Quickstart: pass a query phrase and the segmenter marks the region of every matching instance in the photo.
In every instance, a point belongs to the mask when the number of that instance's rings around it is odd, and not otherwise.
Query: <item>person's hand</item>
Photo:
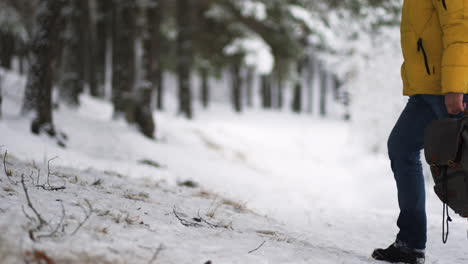
[[[445,96],[445,103],[447,110],[448,113],[452,115],[456,115],[465,110],[466,104],[467,103],[463,103],[464,94],[462,93],[447,93]]]

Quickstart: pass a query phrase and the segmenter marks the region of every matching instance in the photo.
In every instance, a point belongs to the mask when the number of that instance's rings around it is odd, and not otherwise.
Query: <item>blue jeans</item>
[[[420,153],[423,148],[424,130],[429,123],[434,120],[444,118],[448,116],[443,95],[415,95],[410,97],[406,106],[393,129],[388,140],[388,151],[391,162],[391,167],[396,181],[398,192],[398,201],[400,209],[397,225],[400,231],[397,236],[397,239],[406,243],[409,247],[417,249],[425,249],[427,238],[427,223],[425,207],[425,186],[424,179],[420,157]],[[464,102],[468,99],[465,94]]]

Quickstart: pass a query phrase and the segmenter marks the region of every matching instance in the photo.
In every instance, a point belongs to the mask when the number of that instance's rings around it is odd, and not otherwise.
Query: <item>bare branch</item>
[[[221,226],[214,224],[213,224],[209,222],[205,219],[200,216],[200,211],[199,209],[197,214],[198,216],[197,220],[198,220],[205,223],[211,228],[218,228]]]
[[[78,231],[90,217],[94,211],[90,202],[86,199],[85,200],[85,201],[88,207],[89,211],[86,210],[86,208],[80,205],[80,206],[83,210],[85,214],[85,218],[81,221],[77,227],[71,234],[71,236],[75,235]]]
[[[176,211],[176,207],[174,205],[173,212],[175,216],[180,222],[183,225],[187,227],[202,227],[204,226],[198,223],[189,221],[182,218],[179,215]]]
[[[25,211],[24,206],[23,204],[22,207],[21,205],[22,211],[23,213],[30,222],[35,223],[37,221],[36,218],[35,218],[31,216]]]
[[[148,263],[149,264],[151,264],[155,262],[157,258],[160,253],[164,248],[164,246],[165,245],[161,244],[160,245],[155,252],[151,259]]]
[[[62,190],[67,188],[64,186],[52,186],[50,183],[49,179],[51,174],[55,174],[50,172],[50,162],[59,157],[55,157],[53,158],[48,160],[47,173],[46,183],[41,185],[39,185],[40,171],[39,169],[38,173],[38,177],[37,180],[36,187],[41,188],[44,190],[49,191],[57,191]]]
[[[254,252],[261,248],[266,242],[267,241],[263,241],[258,247],[248,252],[249,254]]]
[[[55,229],[49,234],[40,235],[36,237],[38,239],[47,237],[51,237],[58,233],[61,227],[62,227],[63,230],[63,225],[66,215],[65,207],[64,206],[62,201],[61,200],[62,215],[60,220]]]
[[[33,184],[34,184],[34,180],[32,176],[34,172],[35,171],[31,171],[31,174],[29,176],[30,179]]]
[[[47,170],[48,168],[47,175],[47,183],[50,187],[51,186],[49,182],[49,178],[51,173],[50,170],[50,162],[58,158],[58,156],[57,156],[53,158],[48,160],[48,165]]]
[[[21,177],[21,182],[27,201],[28,207],[33,211],[36,216],[38,221],[39,221],[39,226],[38,224],[37,230],[40,230],[43,226],[47,225],[47,223],[44,219],[34,207],[32,204],[32,203],[29,196],[28,190],[24,182],[24,174],[22,174]]]
[[[38,169],[38,173],[36,185],[39,185],[40,177],[41,170],[38,168],[37,171]]]

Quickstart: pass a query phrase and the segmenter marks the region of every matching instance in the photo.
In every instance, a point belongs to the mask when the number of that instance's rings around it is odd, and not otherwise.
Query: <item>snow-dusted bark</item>
[[[31,46],[31,63],[23,106],[23,112],[28,112],[34,110],[36,115],[32,123],[31,130],[35,133],[39,133],[44,130],[51,135],[56,134],[53,126],[52,103],[52,88],[54,71],[53,66],[54,60],[57,55],[57,49],[58,38],[64,24],[61,13],[65,5],[66,1],[60,0],[40,0],[36,21],[37,23],[33,35]]]
[[[192,119],[191,84],[191,78],[190,78],[193,60],[192,23],[191,19],[193,10],[193,0],[177,0],[177,23],[178,27],[177,48],[177,71],[179,86],[179,112],[189,119]]]

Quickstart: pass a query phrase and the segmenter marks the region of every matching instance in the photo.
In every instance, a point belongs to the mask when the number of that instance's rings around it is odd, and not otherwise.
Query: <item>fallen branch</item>
[[[85,201],[88,207],[89,211],[86,210],[86,208],[80,205],[80,206],[83,210],[85,214],[85,218],[81,221],[77,227],[71,234],[71,236],[75,235],[79,230],[87,221],[89,219],[93,212],[94,211],[90,202],[86,199],[85,200]]]
[[[196,218],[193,220],[206,223],[210,228],[218,228],[221,226],[214,224],[213,224],[209,222],[205,219],[200,216],[200,210],[198,210],[198,214],[197,212],[198,218]]]
[[[267,241],[263,241],[258,247],[248,252],[248,254],[252,253],[256,251],[262,247],[266,242]]]
[[[59,231],[62,227],[62,233],[64,230],[64,225],[63,225],[66,215],[65,208],[63,204],[63,202],[61,202],[62,214],[60,221],[57,225],[55,229],[49,234],[40,235],[36,237],[37,239],[49,237],[52,237],[59,232]]]
[[[37,226],[33,229],[29,230],[29,234],[31,239],[35,241],[34,233],[41,230],[43,227],[49,225],[35,208],[32,203],[26,186],[24,180],[24,174],[22,174],[21,177],[21,182],[26,198],[28,207],[33,211],[36,216],[38,222],[39,222]],[[31,217],[23,210],[28,219],[29,219],[33,218]]]
[[[163,244],[160,244],[160,245],[157,249],[153,255],[151,259],[148,263],[149,264],[151,264],[155,262],[157,258],[160,253],[164,248]]]
[[[187,227],[202,227],[204,226],[198,223],[189,221],[180,217],[178,213],[176,212],[176,208],[174,205],[173,212],[175,216],[180,222],[183,225]]]

